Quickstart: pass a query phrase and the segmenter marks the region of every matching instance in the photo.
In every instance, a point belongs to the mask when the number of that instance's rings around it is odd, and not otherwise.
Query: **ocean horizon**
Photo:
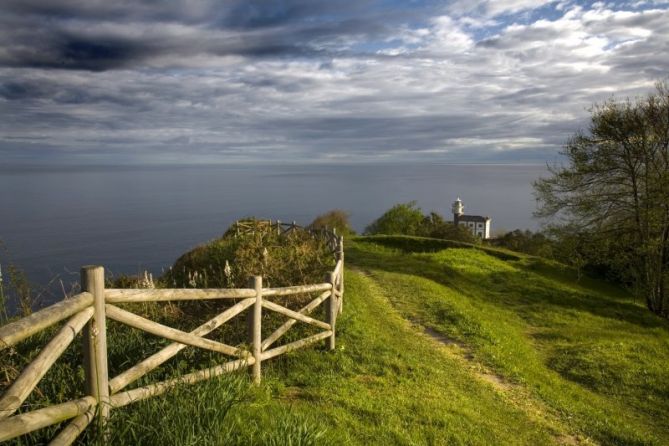
[[[62,280],[65,287],[78,280],[79,268],[86,264],[100,264],[111,274],[136,274],[144,269],[157,275],[170,266],[179,255],[200,244],[220,236],[238,218],[253,217],[308,224],[318,215],[332,209],[349,211],[352,225],[358,233],[392,205],[415,200],[425,213],[435,211],[450,219],[450,205],[458,196],[463,200],[466,214],[491,216],[493,233],[513,229],[538,229],[539,223],[531,217],[535,207],[531,182],[547,173],[546,166],[536,164],[344,163],[330,164],[304,163],[296,164],[240,164],[230,165],[20,165],[0,167],[0,201],[3,217],[0,221],[0,240],[3,244],[0,263],[12,263],[25,271],[32,282],[42,284]]]

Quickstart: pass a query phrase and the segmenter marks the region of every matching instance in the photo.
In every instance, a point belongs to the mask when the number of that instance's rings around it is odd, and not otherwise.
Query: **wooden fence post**
[[[325,281],[333,285],[330,297],[324,302],[325,318],[325,322],[331,325],[332,335],[326,339],[328,348],[330,350],[335,350],[335,339],[336,335],[335,331],[336,319],[338,311],[337,304],[337,299],[335,295],[335,291],[336,287],[335,282],[335,274],[331,272],[326,274]]]
[[[261,347],[262,343],[261,325],[262,313],[262,276],[254,276],[249,279],[249,287],[254,289],[256,294],[256,300],[253,306],[250,310],[247,317],[248,329],[248,341],[250,345],[252,355],[255,361],[252,367],[252,376],[254,384],[259,384],[261,380],[261,359],[262,351]]]
[[[109,400],[108,367],[106,329],[105,302],[104,268],[100,266],[84,266],[81,270],[81,278],[82,290],[91,293],[94,298],[93,305],[94,311],[93,316],[84,328],[83,339],[84,366],[86,379],[86,392],[98,401],[98,414],[100,425],[103,429],[108,419],[110,410]]]
[[[341,261],[342,263],[340,271],[339,290],[339,294],[338,298],[339,304],[339,309],[338,311],[340,315],[343,311],[343,306],[344,284],[344,237],[339,235],[338,239],[338,243],[337,260]]]

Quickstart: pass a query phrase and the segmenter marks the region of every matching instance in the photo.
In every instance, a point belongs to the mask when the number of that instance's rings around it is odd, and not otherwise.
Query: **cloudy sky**
[[[523,0],[500,1],[484,0],[424,1],[327,0],[227,1],[205,0],[3,0],[0,12],[0,157],[4,162],[87,163],[202,163],[299,161],[360,162],[419,160],[441,162],[539,162],[552,159],[571,133],[587,126],[588,108],[597,101],[649,93],[656,81],[669,77],[669,1],[596,2]]]

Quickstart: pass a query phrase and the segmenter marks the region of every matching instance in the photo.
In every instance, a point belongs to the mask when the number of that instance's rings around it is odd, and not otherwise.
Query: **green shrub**
[[[451,248],[461,248],[474,249],[482,251],[491,256],[507,261],[517,261],[522,258],[510,252],[477,244],[468,243],[455,240],[410,236],[397,236],[375,235],[373,236],[365,236],[356,238],[356,243],[366,243],[380,245],[389,248],[400,250],[407,253],[427,253],[436,252]]]
[[[384,213],[384,214],[368,226],[364,231],[365,235],[385,234],[388,235],[421,235],[423,221],[424,217],[422,211],[417,205],[416,201],[405,203],[397,204]]]
[[[351,227],[349,219],[350,214],[345,211],[338,209],[334,209],[316,217],[308,227],[310,229],[335,229],[338,235],[348,236],[355,235],[355,231]]]
[[[537,256],[548,258],[553,258],[554,242],[549,239],[543,232],[534,232],[527,230],[516,229],[516,230],[508,232],[494,239],[491,244],[495,246],[502,247],[515,251]]]
[[[333,269],[335,264],[334,256],[324,241],[312,235],[304,229],[297,228],[279,236],[277,228],[264,224],[258,224],[256,230],[251,233],[237,233],[233,226],[221,238],[198,247],[180,257],[161,280],[167,287],[183,287],[196,288],[221,287],[242,288],[247,286],[249,277],[256,275],[263,275],[263,285],[267,287],[278,287],[322,282],[325,274]],[[256,220],[246,220],[251,223]]]
[[[469,243],[476,243],[480,241],[479,237],[474,235],[466,226],[456,225],[451,221],[447,221],[439,214],[435,212],[431,212],[430,215],[424,217],[423,221],[422,221],[419,235],[427,237],[435,238],[458,241]]]

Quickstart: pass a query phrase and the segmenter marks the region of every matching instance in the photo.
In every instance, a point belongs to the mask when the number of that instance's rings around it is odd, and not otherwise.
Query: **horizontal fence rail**
[[[330,350],[335,348],[336,320],[343,308],[344,282],[343,237],[337,237],[334,231],[312,230],[312,235],[324,237],[338,260],[334,269],[321,283],[277,288],[263,288],[262,276],[251,277],[248,288],[230,289],[104,289],[104,268],[97,266],[82,267],[81,276],[83,292],[0,328],[0,353],[29,337],[65,320],[61,328],[32,361],[0,396],[0,442],[67,420],[71,420],[49,444],[70,445],[97,416],[102,426],[108,419],[110,410],[120,408],[137,401],[161,394],[177,385],[194,383],[250,366],[254,383],[260,383],[262,362],[283,354],[323,341]],[[18,414],[26,400],[50,368],[72,343],[80,331],[83,335],[85,382],[85,397]],[[128,311],[116,304],[147,302],[217,300],[234,299],[233,305],[189,332],[167,326]],[[114,377],[109,377],[107,362],[107,343],[106,322],[108,318],[173,342]],[[187,346],[210,350],[227,356],[228,360],[218,365],[164,381],[129,390],[124,389],[171,359]],[[247,312],[247,327],[248,349],[233,346],[204,337],[243,312]],[[294,224],[275,222],[237,223],[236,234],[259,230],[263,224],[283,235],[300,227]],[[318,328],[321,332],[280,346],[272,347],[298,322]],[[316,298],[296,311],[267,299],[273,297],[315,294]],[[263,309],[284,316],[288,320],[262,340],[262,321]],[[310,316],[320,305],[324,306],[324,321]]]

